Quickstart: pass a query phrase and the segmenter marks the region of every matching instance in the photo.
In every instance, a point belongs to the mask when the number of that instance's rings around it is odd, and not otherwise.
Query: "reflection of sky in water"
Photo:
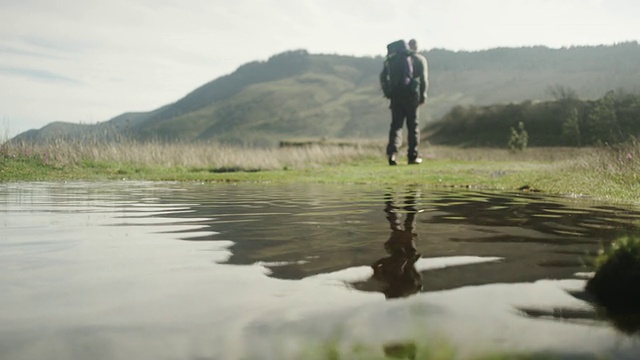
[[[586,264],[601,242],[615,238],[616,234],[634,229],[639,213],[579,200],[512,194],[508,195],[447,191],[398,191],[385,195],[385,190],[366,187],[163,184],[153,183],[0,184],[0,359],[56,358],[85,359],[238,358],[241,354],[277,359],[300,346],[295,340],[331,338],[338,329],[343,339],[379,343],[444,335],[464,353],[500,349],[585,354],[604,353],[616,359],[640,350],[636,343],[600,322],[549,320],[524,316],[519,309],[588,308],[587,304],[567,292],[580,290],[585,282],[574,274],[591,270]],[[384,245],[393,235],[391,220],[401,224],[412,213],[415,248],[421,256],[412,264],[420,275],[422,293],[387,301],[371,283],[373,262],[390,256]]]

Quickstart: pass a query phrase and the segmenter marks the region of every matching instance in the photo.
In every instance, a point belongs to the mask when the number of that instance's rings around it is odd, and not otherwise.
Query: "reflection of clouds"
[[[356,343],[385,344],[384,349],[389,354],[412,354],[411,341],[415,339],[417,344],[423,344],[430,339],[444,339],[455,348],[460,358],[472,357],[489,352],[504,352],[508,354],[516,349],[523,353],[540,354],[539,358],[576,359],[594,359],[601,355],[607,359],[635,359],[638,349],[638,343],[621,339],[614,330],[607,326],[594,326],[592,322],[580,321],[569,323],[523,317],[514,310],[514,306],[553,306],[572,308],[579,308],[581,301],[568,294],[566,289],[579,290],[585,283],[581,280],[564,280],[558,281],[542,280],[535,282],[460,287],[447,291],[429,292],[397,301],[381,301],[378,294],[363,297],[362,292],[346,291],[341,283],[321,282],[313,301],[304,302],[309,307],[292,315],[292,310],[285,301],[279,309],[252,320],[249,331],[252,335],[250,344],[273,344],[273,337],[265,338],[265,334],[285,334],[295,339],[333,339],[338,328],[341,339],[348,343],[351,339]],[[295,284],[311,294],[311,285],[317,281],[303,281]],[[366,276],[366,267],[362,267],[361,276]],[[612,354],[612,348],[618,356],[605,356]],[[315,300],[321,297],[323,301]]]
[[[609,323],[617,330],[629,336],[636,336],[640,335],[640,313],[636,312],[618,312],[617,310],[598,305],[591,295],[583,291],[568,291],[566,292],[582,302],[579,306],[570,307],[562,306],[557,306],[544,307],[540,306],[520,307],[516,309],[523,315],[530,318],[570,323],[593,325],[605,325]]]
[[[588,279],[582,289],[565,291],[570,295],[583,303],[578,307],[567,307],[555,306],[546,308],[542,307],[523,307],[517,308],[525,315],[532,318],[543,318],[567,322],[589,321],[594,322],[610,322],[617,330],[630,335],[640,335],[640,291],[637,286],[640,275],[640,266],[638,262],[638,241],[632,237],[622,237],[612,243],[608,251],[603,251],[601,256],[606,256],[606,260],[598,264],[594,273],[576,273],[575,276]]]
[[[418,272],[423,272],[461,266],[501,261],[503,258],[495,257],[463,256],[453,256],[449,257],[419,258],[413,265]],[[348,268],[333,272],[314,275],[307,277],[303,280],[312,280],[314,279],[328,281],[333,281],[347,283],[353,283],[362,282],[372,277],[374,273],[371,266],[358,266]]]

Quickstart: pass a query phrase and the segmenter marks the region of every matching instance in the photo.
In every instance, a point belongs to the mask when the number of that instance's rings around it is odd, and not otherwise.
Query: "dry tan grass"
[[[76,164],[85,161],[108,162],[151,166],[205,168],[265,169],[301,168],[340,163],[372,156],[380,156],[382,150],[373,147],[353,146],[324,146],[318,145],[281,148],[252,148],[200,143],[121,142],[101,143],[56,141],[43,144],[3,144],[2,153],[12,156],[38,156],[51,165],[64,166]]]
[[[355,141],[350,145],[319,144],[274,148],[252,148],[206,143],[174,143],[122,141],[118,142],[79,142],[58,140],[52,142],[37,144],[18,144],[6,142],[0,146],[0,153],[10,156],[38,156],[48,163],[57,166],[68,166],[87,161],[120,163],[141,166],[152,166],[223,169],[259,169],[306,168],[337,164],[366,159],[385,159],[385,141]],[[489,148],[463,148],[422,145],[422,153],[425,158],[466,161],[486,161],[535,162],[554,163],[561,167],[573,167],[612,174],[625,175],[640,173],[640,147],[636,142],[618,146],[594,148],[529,148],[525,151],[511,152],[505,149]]]
[[[622,181],[637,183],[640,173],[640,144],[633,142],[607,147],[598,148],[591,151],[588,156],[583,156],[576,159],[571,165],[581,169],[605,174],[609,177],[615,177]]]

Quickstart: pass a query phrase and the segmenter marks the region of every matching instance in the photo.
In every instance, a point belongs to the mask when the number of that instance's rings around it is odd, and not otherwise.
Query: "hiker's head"
[[[410,49],[414,51],[417,51],[417,41],[415,39],[411,39],[408,43]]]

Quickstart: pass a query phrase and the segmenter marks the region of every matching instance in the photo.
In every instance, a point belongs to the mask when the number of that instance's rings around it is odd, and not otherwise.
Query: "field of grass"
[[[636,144],[613,147],[587,148],[532,148],[518,152],[510,152],[504,149],[472,148],[468,149],[422,145],[424,161],[422,165],[406,165],[406,159],[401,157],[399,166],[387,166],[382,140],[376,145],[373,141],[345,143],[320,142],[306,146],[292,146],[276,148],[249,148],[200,143],[167,143],[150,142],[88,143],[56,141],[51,143],[35,145],[23,145],[6,142],[0,146],[0,182],[22,181],[99,180],[123,180],[230,182],[266,182],[273,183],[300,182],[394,185],[418,184],[425,187],[455,187],[506,190],[511,191],[526,187],[527,191],[540,191],[551,194],[578,196],[582,195],[604,200],[635,204],[640,198],[639,176],[640,170],[640,147]]]

